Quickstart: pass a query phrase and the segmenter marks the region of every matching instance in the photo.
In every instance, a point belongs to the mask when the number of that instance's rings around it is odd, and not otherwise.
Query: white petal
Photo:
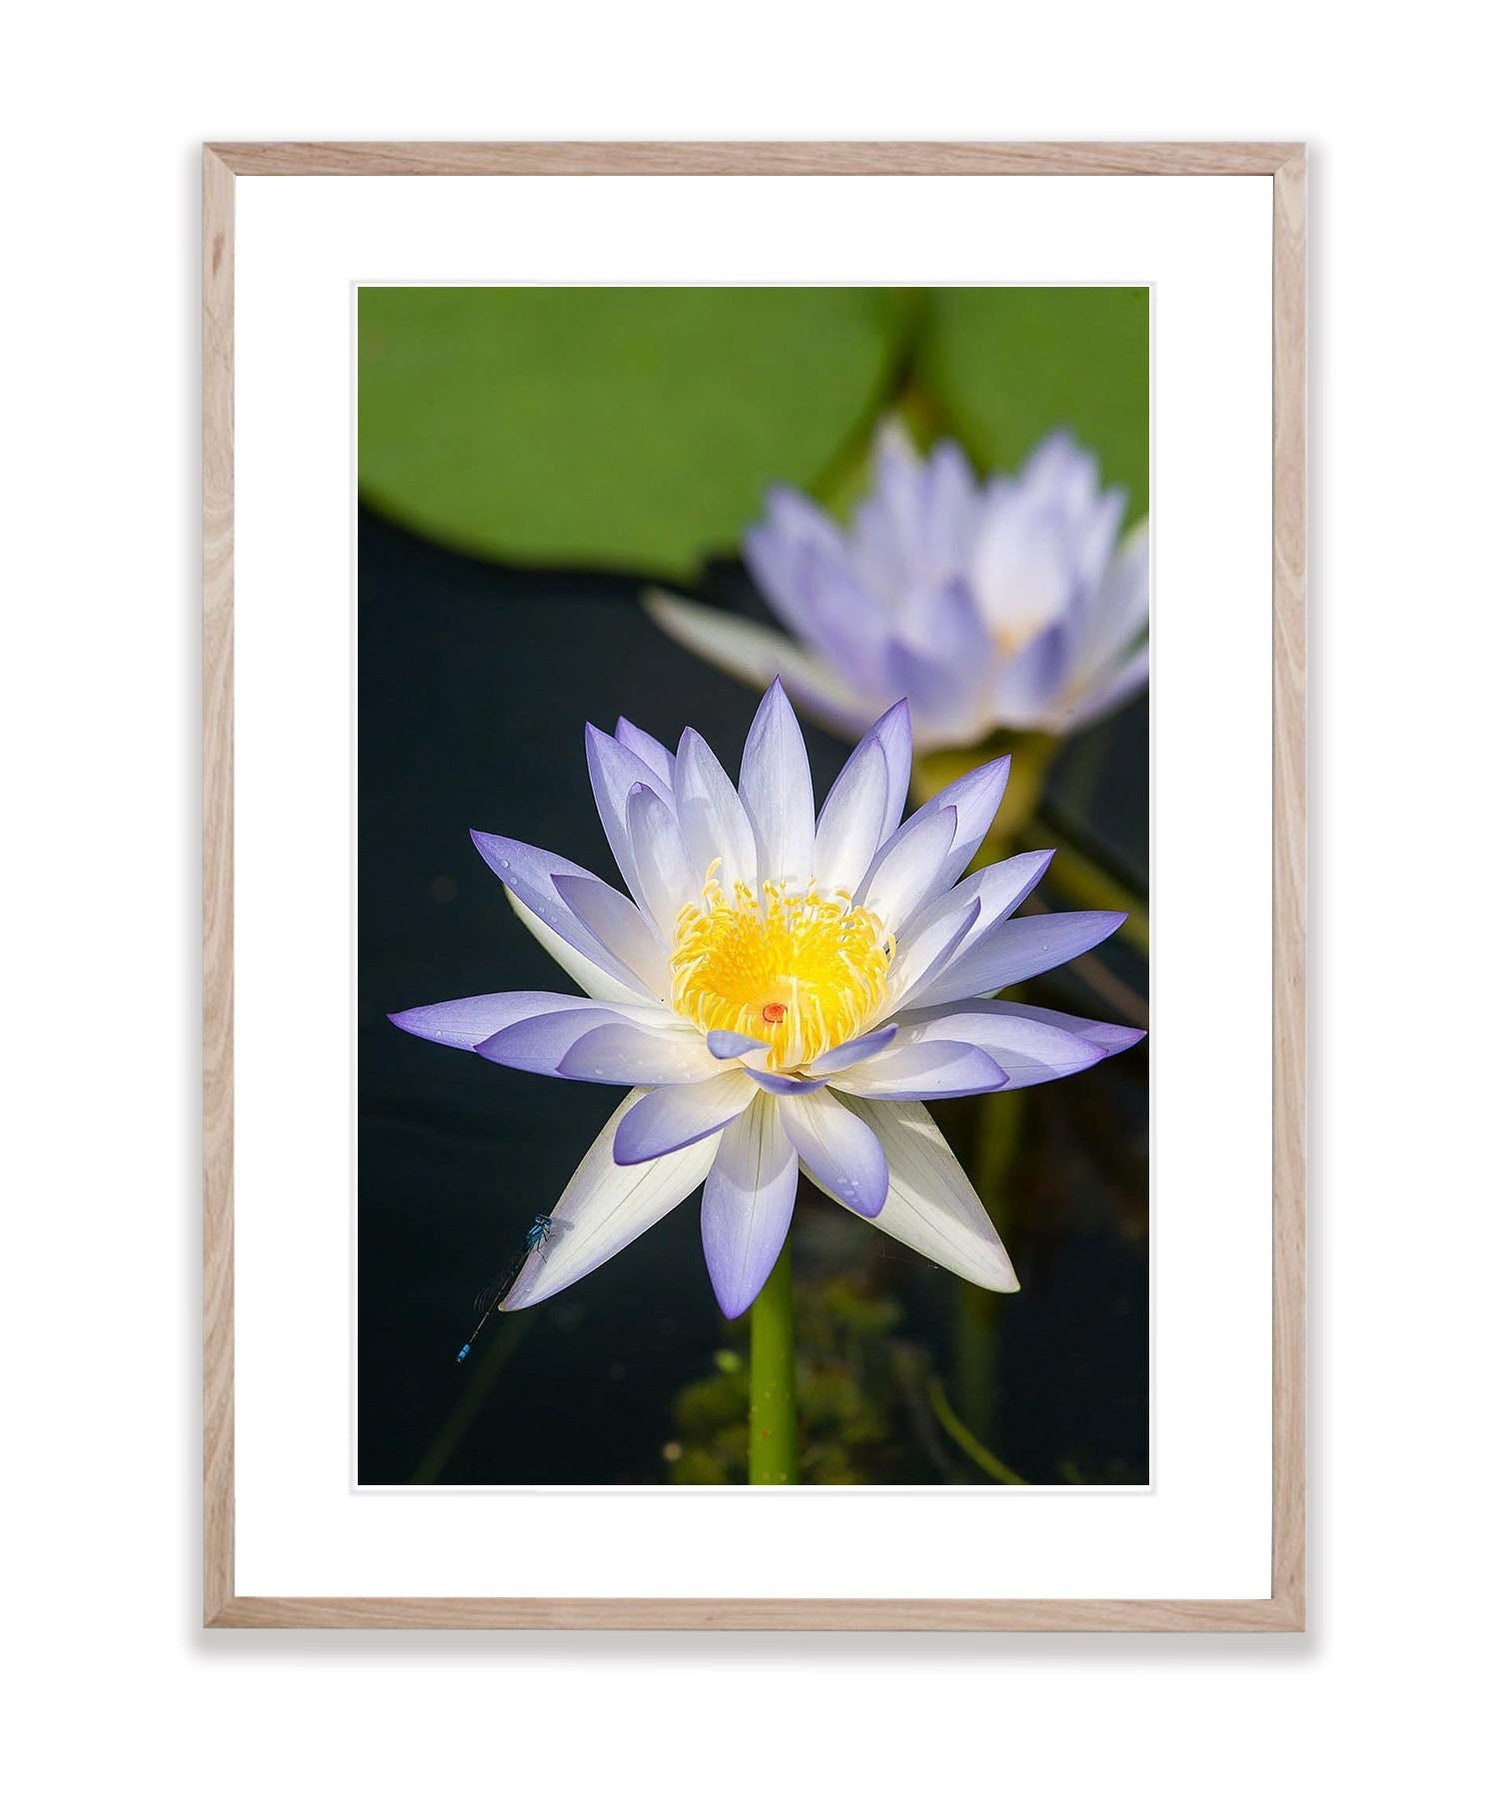
[[[748,733],[741,767],[740,794],[754,834],[759,864],[759,883],[789,881],[802,885],[811,879],[813,861],[814,819],[811,779],[805,746],[797,721],[779,679],[774,681],[763,698]]]
[[[974,1189],[924,1106],[918,1102],[872,1102],[850,1097],[843,1102],[876,1133],[885,1152],[891,1178],[886,1202],[871,1223],[922,1255],[979,1286],[998,1291],[1017,1291],[1019,1285],[1007,1254]]]
[[[876,857],[855,899],[874,913],[889,931],[898,934],[913,914],[929,899],[951,849],[958,816],[954,808],[924,809],[903,826]]]
[[[953,960],[980,916],[981,900],[974,898],[936,913],[929,908],[914,920],[900,938],[888,974],[886,1002],[883,1015],[887,1018],[903,1007]]]
[[[729,894],[741,881],[755,888],[757,873],[756,847],[750,822],[735,786],[705,741],[691,729],[683,733],[677,763],[676,788],[677,815],[690,870],[703,882],[711,864],[718,861],[717,879]]]
[[[700,897],[700,882],[694,879],[686,857],[676,819],[662,800],[649,788],[636,788],[629,796],[626,808],[626,827],[643,909],[665,945],[674,943],[676,920],[683,907],[695,903]]]
[[[824,892],[855,892],[867,873],[873,856],[884,838],[884,825],[890,784],[887,757],[882,742],[868,735],[850,756],[829,793],[818,821],[814,849],[815,880]]]
[[[928,904],[910,922],[890,967],[886,1014],[932,1003],[924,996],[964,942],[1011,915],[1040,883],[1055,853],[1051,851],[1026,852],[980,869]]]
[[[670,995],[670,972],[662,946],[636,905],[605,883],[589,878],[555,875],[552,883],[566,904],[609,951],[657,997],[665,1001]]]
[[[643,1164],[621,1167],[613,1159],[613,1142],[618,1123],[643,1094],[639,1088],[625,1097],[585,1156],[551,1214],[554,1228],[548,1240],[529,1255],[519,1277],[505,1299],[502,1310],[513,1311],[536,1304],[591,1272],[667,1214],[704,1181],[717,1151],[714,1140],[698,1143]]]
[[[642,1001],[642,993],[599,968],[580,951],[568,943],[506,888],[506,897],[523,925],[587,996],[603,1001],[636,1004]]]

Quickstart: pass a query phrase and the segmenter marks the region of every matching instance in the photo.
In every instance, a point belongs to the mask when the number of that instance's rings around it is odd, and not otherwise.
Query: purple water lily
[[[744,556],[758,587],[789,634],[660,592],[647,597],[648,609],[667,633],[709,661],[759,686],[778,674],[797,703],[846,736],[855,737],[898,697],[908,698],[917,750],[975,744],[999,727],[1065,735],[1101,718],[1133,696],[1148,680],[1149,547],[1144,522],[1119,539],[1126,501],[1121,489],[1100,491],[1097,462],[1063,433],[1044,441],[1016,476],[979,482],[959,445],[942,441],[924,462],[898,427],[886,427],[877,453],[875,486],[845,532],[803,495],[785,488],[771,491],[765,519],[744,538]]]
[[[996,992],[1091,949],[1123,921],[1113,912],[1013,916],[1047,869],[1048,853],[1026,853],[960,878],[991,823],[1006,785],[1008,757],[972,770],[901,823],[913,753],[907,706],[899,701],[867,732],[816,813],[806,753],[793,709],[778,681],[765,693],[748,736],[737,788],[698,733],[685,730],[675,755],[623,719],[612,737],[589,726],[586,751],[599,813],[629,897],[559,855],[475,831],[477,849],[506,886],[516,912],[583,992],[510,992],[453,1000],[392,1015],[401,1029],[516,1070],[630,1088],[556,1203],[545,1253],[531,1255],[503,1304],[512,1310],[540,1302],[593,1270],[703,1185],[702,1236],[714,1293],[730,1318],[747,1309],[771,1271],[789,1227],[800,1168],[834,1200],[972,1283],[1006,1292],[1019,1286],[994,1226],[922,1101],[1032,1084],[1075,1073],[1137,1042],[1142,1032],[993,998]]]

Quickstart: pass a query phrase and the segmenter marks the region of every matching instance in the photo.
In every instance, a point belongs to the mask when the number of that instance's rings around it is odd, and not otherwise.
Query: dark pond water
[[[583,721],[610,727],[620,710],[670,742],[691,721],[734,766],[756,696],[677,649],[639,611],[635,578],[502,569],[441,550],[366,514],[360,519],[358,1417],[362,1483],[623,1483],[742,1478],[742,1329],[725,1325],[710,1295],[691,1201],[594,1274],[536,1310],[490,1321],[465,1368],[453,1356],[473,1326],[472,1295],[516,1253],[533,1213],[549,1209],[617,1098],[617,1090],[527,1076],[401,1034],[386,1013],[468,993],[569,984],[519,924],[467,837],[472,826],[542,844],[608,876],[613,868],[592,803],[583,756]],[[1076,1078],[1031,1090],[1013,1114],[1015,1095],[933,1108],[970,1169],[981,1170],[1007,1134],[1018,1146],[989,1197],[1022,1281],[1021,1294],[986,1301],[805,1187],[793,1229],[808,1479],[987,1483],[992,1477],[949,1426],[955,1417],[1010,1468],[1031,1481],[1139,1482],[1148,1479],[1147,1045]],[[1097,849],[1137,877],[1145,862],[1146,704],[1070,747],[1052,778],[1051,805],[1085,823]],[[1029,998],[1102,1017],[1122,1016],[1069,970],[1031,985]],[[824,793],[847,748],[809,729],[814,779]],[[1112,942],[1100,954],[1110,976],[1143,995],[1144,966]],[[747,611],[755,605],[737,568],[711,569],[706,588]]]

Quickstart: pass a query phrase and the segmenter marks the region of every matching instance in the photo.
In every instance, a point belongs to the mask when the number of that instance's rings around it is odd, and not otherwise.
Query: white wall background
[[[266,0],[252,9],[87,6],[25,15],[8,30],[5,330],[6,649],[0,671],[6,805],[4,1338],[10,1732],[24,1791],[467,1793],[476,1787],[798,1793],[824,1788],[1178,1792],[1467,1791],[1489,1761],[1478,1671],[1492,1599],[1494,1154],[1479,1132],[1495,1115],[1491,750],[1495,692],[1493,189],[1489,83],[1474,10],[1440,0],[1385,26],[1336,2],[1216,16],[1195,3],[993,10],[936,0],[894,13],[768,0],[727,13],[696,4],[327,6]],[[206,137],[535,136],[1308,137],[1314,146],[1314,1097],[1312,1631],[1304,1641],[203,1636],[197,1586],[197,142]]]

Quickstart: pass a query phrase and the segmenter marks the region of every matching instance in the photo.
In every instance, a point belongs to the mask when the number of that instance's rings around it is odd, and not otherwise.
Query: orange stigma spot
[[[762,1017],[767,1024],[775,1025],[780,1023],[784,1020],[786,1013],[785,1005],[777,1002],[773,1002],[765,1005],[762,1009]]]

